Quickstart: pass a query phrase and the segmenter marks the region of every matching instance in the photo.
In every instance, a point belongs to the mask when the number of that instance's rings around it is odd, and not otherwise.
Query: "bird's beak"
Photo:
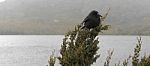
[[[103,17],[102,16],[98,14],[99,17]]]
[[[100,17],[104,17],[102,16],[100,15]]]

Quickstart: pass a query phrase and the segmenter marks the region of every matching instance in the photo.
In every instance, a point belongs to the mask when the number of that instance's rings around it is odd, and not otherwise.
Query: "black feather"
[[[82,24],[85,25],[80,29],[87,28],[89,29],[94,28],[100,25],[101,24],[101,20],[100,17],[103,17],[97,13],[99,12],[94,10],[92,11],[91,11],[87,17],[83,20]]]

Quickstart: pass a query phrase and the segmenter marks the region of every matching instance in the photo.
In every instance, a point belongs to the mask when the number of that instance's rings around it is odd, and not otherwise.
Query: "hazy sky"
[[[70,30],[73,26],[78,24],[82,22],[82,21],[87,15],[91,10],[95,10],[99,11],[101,15],[105,14],[108,8],[111,8],[111,10],[108,17],[106,21],[106,23],[112,25],[112,28],[108,34],[128,34],[126,33],[132,34],[136,32],[142,31],[145,34],[150,34],[149,32],[145,32],[148,30],[141,31],[144,29],[149,29],[150,23],[149,24],[150,18],[150,0],[7,0],[5,1],[0,3],[0,34],[62,34],[66,33],[66,31]],[[130,27],[130,30],[126,30],[129,29]],[[141,28],[138,27],[143,27]]]

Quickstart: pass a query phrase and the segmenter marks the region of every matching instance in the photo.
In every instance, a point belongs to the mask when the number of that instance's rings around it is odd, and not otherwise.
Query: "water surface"
[[[59,54],[59,50],[62,43],[63,35],[1,35],[0,38],[0,66],[44,66],[49,63],[47,62],[48,58],[51,53],[52,50],[55,49],[55,56],[60,56]],[[137,36],[109,36],[105,35],[107,36],[99,36],[100,42],[99,46],[100,48],[98,52],[101,56],[97,61],[97,62],[92,65],[95,66],[102,66],[104,62],[107,55],[107,50],[112,49],[114,49],[114,53],[112,57],[112,61],[111,65],[118,62],[119,60],[122,61],[126,58],[131,54],[132,54],[134,49],[132,49],[136,46],[137,40],[136,41]],[[150,43],[150,36],[142,36],[142,43],[143,41],[141,55],[144,55],[145,53],[148,55],[150,55]],[[58,60],[56,63],[56,66],[60,66]]]

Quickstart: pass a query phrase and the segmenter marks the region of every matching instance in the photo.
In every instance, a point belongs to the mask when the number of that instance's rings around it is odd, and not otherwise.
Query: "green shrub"
[[[54,66],[56,60],[56,56],[55,58],[54,53],[56,51],[53,51],[49,58],[48,62],[49,64],[49,66]],[[46,66],[48,66],[47,64]]]
[[[99,48],[98,46],[97,46],[99,42],[97,37],[96,37],[99,33],[100,32],[102,31],[100,30],[106,30],[108,29],[108,25],[104,26],[102,26],[102,25],[95,28],[91,30],[81,29],[80,30],[81,26],[78,25],[74,30],[69,32],[66,34],[64,39],[63,40],[63,45],[62,43],[60,52],[61,56],[59,57],[58,58],[60,62],[61,66],[91,66],[91,63],[92,65],[95,61],[96,63],[97,58],[101,57],[99,56],[101,55],[97,54],[97,52]]]

